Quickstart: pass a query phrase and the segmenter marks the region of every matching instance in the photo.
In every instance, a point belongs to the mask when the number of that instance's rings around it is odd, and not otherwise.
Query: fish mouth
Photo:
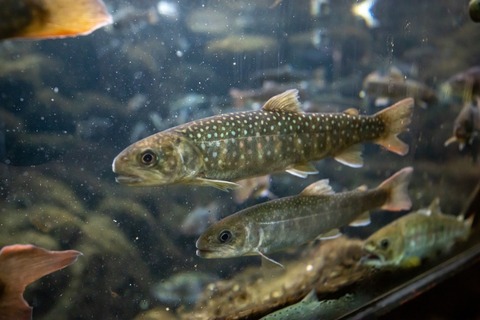
[[[131,175],[117,175],[119,176],[115,177],[116,182],[120,184],[130,185],[137,184],[142,182],[142,180],[140,177]]]
[[[208,258],[215,254],[216,251],[208,249],[197,249],[196,251],[196,255],[202,258]]]
[[[377,266],[383,264],[384,260],[384,257],[380,255],[373,253],[374,252],[365,251],[365,252],[360,261],[360,263],[364,265]]]

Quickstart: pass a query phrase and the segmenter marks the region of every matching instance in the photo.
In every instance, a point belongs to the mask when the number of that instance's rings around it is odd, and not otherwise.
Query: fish
[[[189,236],[198,236],[206,230],[208,226],[218,221],[219,217],[218,217],[220,205],[217,201],[213,201],[205,206],[198,206],[193,209],[185,218],[182,222],[180,226],[180,230],[184,235]]]
[[[360,263],[381,268],[411,268],[419,266],[423,259],[434,256],[440,253],[449,251],[457,241],[464,241],[468,239],[474,215],[465,220],[460,216],[447,215],[442,213],[440,207],[438,197],[432,201],[430,206],[408,214],[394,221],[378,230],[365,240],[363,248],[365,255]]]
[[[112,23],[112,17],[108,12],[102,0],[81,0],[77,1],[63,0],[1,0],[2,11],[0,9],[0,39],[24,38],[31,39],[37,39],[60,38],[89,34],[99,28]]]
[[[441,96],[443,101],[448,102],[452,100],[456,100],[461,99],[464,103],[475,99],[473,97],[480,95],[480,66],[473,66],[461,72],[457,73],[452,76],[447,80],[440,86],[440,90]]]
[[[413,79],[409,79],[396,67],[392,67],[385,73],[374,71],[366,76],[363,82],[363,88],[359,96],[375,98],[375,105],[379,106],[384,104],[384,101],[397,100],[410,96],[414,98],[416,102],[425,107],[430,104],[435,103],[438,99],[434,90],[422,83]]]
[[[335,194],[326,179],[320,180],[306,187],[300,194],[268,201],[245,209],[224,218],[207,229],[199,238],[196,243],[197,249],[196,254],[203,258],[226,258],[250,255],[259,255],[274,263],[279,264],[266,256],[270,253],[298,246],[313,240],[320,235],[328,234],[333,230],[349,224],[367,211],[377,208],[394,211],[407,210],[412,206],[407,189],[413,170],[410,166],[399,171],[372,190],[359,189]]]
[[[241,186],[233,191],[233,199],[236,204],[241,204],[251,198],[261,198],[265,197],[271,199],[277,198],[277,196],[270,191],[270,175],[266,175],[262,176],[254,177],[236,181]]]
[[[341,163],[354,167],[361,167],[363,163],[360,147],[360,142],[371,141],[399,155],[406,155],[409,147],[396,136],[406,130],[411,120],[413,109],[413,99],[407,98],[371,116],[359,115],[355,109],[350,109],[343,113],[306,113],[301,111],[298,99],[298,90],[292,89],[269,99],[261,110],[218,115],[194,121],[168,129],[145,138],[127,147],[114,158],[112,165],[113,172],[117,174],[116,182],[131,186],[155,186],[171,184],[184,184],[215,187],[222,190],[236,189],[238,185],[234,181],[286,170],[289,173],[303,178],[318,172],[310,162],[331,156]]]
[[[43,248],[28,244],[15,244],[2,247],[0,251],[0,320],[26,320],[32,318],[32,309],[24,299],[23,294],[27,286],[42,277],[56,271],[64,268],[75,262],[82,253],[76,250],[54,251],[50,251]]]
[[[229,90],[229,94],[232,100],[235,107],[241,109],[248,105],[252,105],[253,109],[257,109],[270,98],[275,95],[280,94],[293,87],[297,87],[301,98],[304,99],[308,96],[305,89],[304,89],[302,84],[280,83],[273,81],[263,81],[261,88],[250,89],[240,90],[242,89],[232,88]]]
[[[174,307],[182,306],[191,307],[198,301],[206,286],[211,283],[218,281],[219,277],[213,274],[197,271],[193,272],[180,272],[173,275],[169,278],[154,285],[151,290],[152,295],[159,301],[166,305]]]
[[[457,116],[454,122],[453,131],[453,135],[449,139],[445,141],[444,145],[445,147],[457,141],[460,152],[467,146],[471,148],[473,159],[475,163],[477,157],[475,147],[474,141],[480,132],[480,97],[477,97],[476,102],[469,102],[465,103],[463,108]]]
[[[345,314],[346,311],[353,307],[358,305],[356,297],[354,294],[348,293],[337,299],[332,299],[319,301],[315,293],[314,289],[301,300],[297,303],[278,310],[263,317],[259,320],[285,320],[298,319],[307,320],[330,319],[335,319]]]

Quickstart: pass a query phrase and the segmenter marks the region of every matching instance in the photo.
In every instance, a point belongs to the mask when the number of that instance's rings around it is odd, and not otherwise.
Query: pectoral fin
[[[323,179],[311,184],[311,185],[307,186],[300,194],[300,195],[309,196],[330,195],[334,194],[336,192],[334,192],[329,184],[329,180],[327,179]]]
[[[305,163],[303,164],[296,164],[288,168],[287,168],[286,172],[287,172],[298,177],[305,178],[309,175],[312,174],[316,174],[318,173],[317,169],[311,164],[309,163]]]
[[[371,221],[369,212],[364,212],[364,213],[349,224],[349,226],[356,227],[369,225]]]
[[[417,267],[421,264],[421,260],[420,258],[415,256],[416,257],[410,257],[404,260],[400,263],[401,267],[406,268],[412,268]]]
[[[335,228],[329,231],[318,236],[317,239],[322,240],[328,240],[340,237],[341,235],[341,234],[340,230]]]
[[[219,189],[223,191],[227,191],[231,189],[236,189],[240,187],[240,185],[236,183],[227,181],[219,180],[214,180],[203,178],[198,178],[198,177],[194,179],[184,183],[189,184],[203,186],[208,186],[213,187]]]
[[[335,156],[335,160],[345,165],[356,168],[364,166],[363,165],[363,161],[361,153],[361,146],[359,145],[354,145],[338,154]]]

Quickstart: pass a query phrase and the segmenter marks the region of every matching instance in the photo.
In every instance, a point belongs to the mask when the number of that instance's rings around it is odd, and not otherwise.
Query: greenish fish
[[[221,220],[207,229],[199,238],[196,243],[197,255],[203,258],[224,258],[248,255],[260,255],[274,263],[278,263],[266,257],[266,254],[303,244],[329,232],[336,228],[347,225],[367,211],[377,208],[394,211],[410,209],[411,202],[406,190],[413,170],[410,166],[399,171],[374,189],[368,190],[362,188],[352,191],[334,194],[327,180],[320,180],[304,189],[299,195],[281,198],[256,205],[240,211]]]
[[[382,228],[373,234],[365,241],[364,248],[366,254],[362,261],[365,264],[378,267],[402,267],[404,268],[415,267],[421,264],[422,259],[438,254],[440,252],[446,252],[459,240],[466,240],[469,235],[473,218],[473,214],[469,219],[465,220],[461,216],[457,217],[450,215],[442,214],[440,210],[438,197],[432,203],[429,208],[419,210],[404,216],[396,220]]]
[[[290,173],[302,177],[318,172],[309,162],[331,156],[345,164],[359,168],[363,163],[360,150],[360,142],[371,141],[403,156],[408,152],[408,146],[396,137],[405,130],[411,121],[413,109],[413,98],[405,99],[371,116],[362,116],[354,109],[350,109],[343,113],[306,113],[301,111],[298,99],[298,91],[292,89],[269,99],[260,111],[240,112],[215,116],[198,120],[165,130],[132,144],[120,153],[113,161],[112,168],[117,175],[116,182],[133,186],[153,186],[178,183],[211,186],[224,190],[239,187],[234,181],[286,170]]]
[[[261,318],[261,320],[290,320],[297,319],[308,320],[329,319],[333,319],[343,315],[353,307],[357,306],[355,294],[346,294],[338,299],[324,300],[320,301],[318,300],[314,290],[313,290],[298,303],[297,303],[276,311]]]

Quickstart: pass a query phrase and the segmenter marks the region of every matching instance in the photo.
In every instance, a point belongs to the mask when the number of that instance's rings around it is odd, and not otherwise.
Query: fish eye
[[[151,150],[146,150],[141,154],[140,158],[142,163],[143,164],[148,166],[153,164],[157,161],[157,157],[155,153]]]
[[[224,230],[219,234],[218,239],[221,243],[226,243],[230,241],[231,241],[232,237],[232,233],[228,230]]]
[[[385,238],[386,239],[382,239],[380,242],[380,247],[383,249],[387,249],[389,246],[389,240]]]

